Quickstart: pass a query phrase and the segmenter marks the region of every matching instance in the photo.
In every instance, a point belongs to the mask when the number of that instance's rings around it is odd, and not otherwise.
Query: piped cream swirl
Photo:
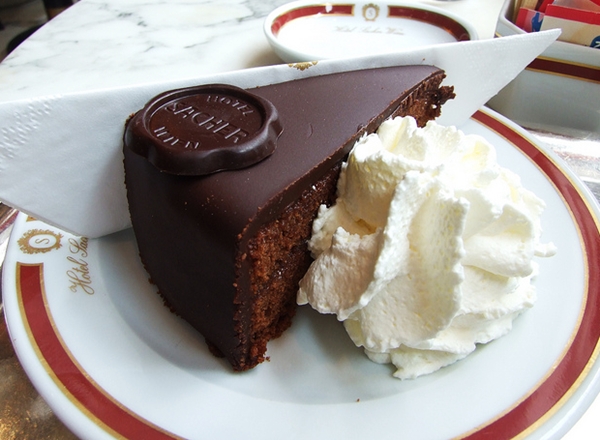
[[[301,282],[297,300],[299,304],[308,304],[321,313],[336,314],[355,344],[364,347],[366,354],[375,362],[395,364],[398,378],[412,378],[435,371],[470,354],[478,343],[486,343],[511,331],[513,319],[534,304],[537,295],[531,281],[538,271],[534,256],[551,256],[555,246],[540,244],[541,229],[540,218],[545,206],[543,201],[523,187],[518,176],[497,164],[495,149],[482,137],[465,134],[453,127],[444,127],[432,122],[419,129],[412,117],[384,121],[377,133],[365,137],[356,144],[343,168],[338,184],[338,197],[333,207],[322,206],[313,225],[313,235],[309,244],[315,260]]]

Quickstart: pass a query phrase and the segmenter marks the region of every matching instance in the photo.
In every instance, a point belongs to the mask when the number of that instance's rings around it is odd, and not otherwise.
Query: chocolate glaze
[[[251,89],[251,93],[271,102],[277,110],[283,130],[273,154],[252,166],[234,171],[224,171],[200,177],[180,176],[161,172],[144,158],[126,147],[130,134],[125,135],[125,171],[131,217],[142,260],[153,281],[172,308],[193,326],[239,370],[254,366],[255,362],[249,359],[247,323],[252,302],[249,292],[248,242],[262,225],[274,219],[305,191],[343,160],[359,137],[374,130],[388,117],[409,112],[419,114],[421,123],[439,114],[441,104],[453,96],[451,88],[438,88],[445,74],[433,66],[408,66],[364,70],[315,77]],[[136,129],[131,123],[126,132]]]

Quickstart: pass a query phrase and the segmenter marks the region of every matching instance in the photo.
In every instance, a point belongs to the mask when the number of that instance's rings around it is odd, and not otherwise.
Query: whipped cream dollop
[[[354,343],[363,348],[370,359],[379,363],[393,363],[397,369],[393,376],[404,379],[430,373],[465,357],[476,349],[476,344],[489,342],[509,332],[514,318],[534,304],[537,297],[532,280],[539,270],[533,256],[552,256],[556,250],[553,244],[540,244],[540,218],[545,206],[542,200],[523,187],[517,175],[498,165],[494,147],[480,136],[466,135],[454,127],[444,127],[432,122],[420,129],[411,116],[384,121],[377,133],[362,138],[354,147],[341,172],[336,203],[330,207],[321,206],[309,245],[315,260],[301,282],[297,298],[298,304],[308,304],[321,313],[337,315]]]

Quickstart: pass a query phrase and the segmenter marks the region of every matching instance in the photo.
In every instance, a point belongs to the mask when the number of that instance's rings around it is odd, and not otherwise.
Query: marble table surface
[[[281,63],[269,46],[262,32],[262,20],[273,9],[287,0],[175,0],[167,2],[156,0],[82,0],[52,20],[0,63],[0,103],[33,98],[41,96],[128,86],[148,82],[170,81],[174,78],[191,78],[201,75]],[[493,38],[497,15],[505,0],[422,0],[423,3],[447,9],[472,21],[482,38]],[[567,438],[576,439],[600,425],[592,413],[600,414],[600,409],[592,408],[569,434]],[[52,435],[68,437],[69,433],[59,429]],[[0,421],[0,430],[6,426],[6,421]],[[26,418],[28,409],[24,409],[21,417]]]
[[[0,64],[0,103],[45,95],[70,93],[177,79],[193,78],[201,75],[280,63],[268,44],[262,32],[262,20],[272,10],[287,1],[283,0],[180,0],[165,2],[153,0],[83,0],[53,19],[50,26],[44,26]],[[492,37],[497,15],[503,0],[462,0],[451,2],[424,0],[423,3],[445,7],[454,12],[474,18],[481,38]]]

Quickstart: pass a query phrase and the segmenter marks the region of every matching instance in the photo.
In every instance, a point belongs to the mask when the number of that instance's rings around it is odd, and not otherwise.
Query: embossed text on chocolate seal
[[[136,153],[145,157],[161,171],[179,175],[203,175],[224,170],[233,170],[248,167],[263,160],[274,151],[277,139],[282,130],[275,107],[270,102],[247,91],[230,85],[212,84],[175,90],[159,95],[149,103],[128,122],[124,138],[125,145]]]

